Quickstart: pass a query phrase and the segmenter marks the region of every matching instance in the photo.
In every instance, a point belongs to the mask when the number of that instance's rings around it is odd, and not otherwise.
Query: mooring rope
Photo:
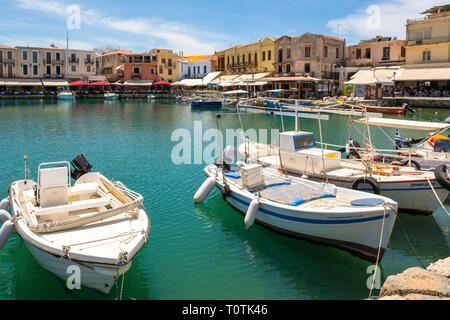
[[[413,253],[417,259],[424,269],[426,269],[426,268],[422,261],[415,250],[407,234],[405,229],[404,229],[403,225],[399,216],[397,217],[403,232],[408,243]]]
[[[376,262],[374,276],[373,274],[373,278],[368,298],[370,299],[372,295],[372,293],[374,286],[377,272],[380,254],[381,252],[382,242],[384,230],[385,220],[388,204],[385,202],[383,205],[384,209],[382,225],[381,231],[379,244]]]
[[[436,198],[440,204],[443,209],[450,218],[450,214],[447,210],[438,196],[435,190],[428,177],[427,176],[427,180]]]

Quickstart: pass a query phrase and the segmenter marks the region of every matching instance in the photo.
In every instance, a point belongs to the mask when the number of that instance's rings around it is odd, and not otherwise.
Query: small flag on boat
[[[399,148],[403,147],[404,142],[399,133],[399,131],[400,130],[396,129],[395,136],[395,144],[397,148]]]

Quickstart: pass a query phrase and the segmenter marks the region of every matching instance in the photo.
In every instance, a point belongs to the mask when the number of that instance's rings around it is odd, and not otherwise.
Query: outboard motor
[[[237,156],[237,151],[235,147],[233,146],[228,146],[224,149],[223,154],[223,158],[219,157],[215,159],[215,163],[218,167],[223,166],[223,168],[225,172],[229,172],[231,170],[231,166],[234,162]]]
[[[73,159],[71,163],[74,168],[74,169],[71,170],[71,177],[76,180],[78,179],[85,174],[90,172],[92,168],[92,166],[87,160],[84,156],[83,154],[77,156]]]
[[[348,142],[349,148],[347,156],[348,159],[360,159],[361,157],[359,151],[361,148],[361,146],[359,142],[350,138],[350,141]]]

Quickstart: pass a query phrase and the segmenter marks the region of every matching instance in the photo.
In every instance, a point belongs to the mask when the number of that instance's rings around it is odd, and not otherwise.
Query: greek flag
[[[402,148],[404,143],[404,142],[399,133],[398,129],[396,129],[395,136],[395,144],[397,148]]]

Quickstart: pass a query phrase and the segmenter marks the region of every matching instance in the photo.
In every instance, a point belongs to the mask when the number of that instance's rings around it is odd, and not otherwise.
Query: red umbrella
[[[85,86],[89,85],[88,83],[81,81],[76,81],[71,83],[70,82],[70,86]]]
[[[153,85],[157,86],[158,85],[163,85],[167,86],[171,84],[172,83],[170,83],[166,81],[159,81],[153,84]]]
[[[91,83],[88,85],[93,86],[111,86],[111,84],[109,83],[104,82],[100,81],[98,82]]]

